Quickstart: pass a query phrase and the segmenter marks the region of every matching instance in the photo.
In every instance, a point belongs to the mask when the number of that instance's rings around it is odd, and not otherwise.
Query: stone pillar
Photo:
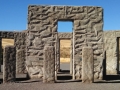
[[[92,83],[94,80],[94,68],[93,64],[94,66],[93,57],[93,51],[92,47],[83,47],[82,52],[82,82],[86,83],[84,82]]]
[[[60,39],[57,39],[57,44],[56,42],[57,46],[56,49],[57,55],[56,59],[57,57],[57,63],[56,61],[57,64],[56,69],[57,67],[57,72],[60,71]]]
[[[15,46],[6,46],[4,50],[3,57],[3,67],[4,65],[3,70],[3,83],[12,82],[16,81],[15,80],[16,74],[16,51]]]
[[[16,57],[16,73],[19,74],[26,72],[25,71],[25,53],[24,49],[19,49],[21,50],[17,50],[16,54],[17,52]]]
[[[44,55],[43,68],[44,68],[43,71],[43,82],[45,83],[50,82],[54,82],[55,80],[55,51],[54,46],[45,46],[44,49]]]
[[[0,38],[0,73],[2,70],[1,71],[2,60],[2,38]]]
[[[70,54],[70,74],[73,74],[73,39],[71,39],[71,43]]]

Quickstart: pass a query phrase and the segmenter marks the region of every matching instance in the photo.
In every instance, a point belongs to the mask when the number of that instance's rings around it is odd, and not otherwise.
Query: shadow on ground
[[[98,81],[93,82],[95,83],[120,83],[120,75],[105,75],[104,78],[104,80]]]

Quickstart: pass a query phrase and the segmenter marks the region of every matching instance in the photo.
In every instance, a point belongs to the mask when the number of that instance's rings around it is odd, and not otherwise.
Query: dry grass
[[[14,39],[2,39],[2,46],[3,48],[8,45],[14,45]]]
[[[70,62],[70,48],[71,44],[70,46],[71,42],[70,40],[60,40],[60,62]]]
[[[60,47],[70,47],[71,41],[72,40],[60,40]]]
[[[60,62],[70,62],[70,58],[60,58]]]

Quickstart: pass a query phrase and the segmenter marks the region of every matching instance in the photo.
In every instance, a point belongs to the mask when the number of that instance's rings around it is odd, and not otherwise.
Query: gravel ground
[[[63,83],[55,83],[45,84],[41,82],[32,82],[30,83],[14,83],[4,84],[0,84],[0,90],[120,90],[120,83],[99,83],[85,84],[81,82],[77,82]]]
[[[119,80],[105,81],[101,81],[98,83],[91,83],[91,84],[79,82],[75,82],[59,83],[42,83],[42,81],[40,80],[35,80],[21,81],[14,83],[0,84],[0,90],[120,90],[120,78]],[[62,67],[66,66],[64,64],[63,63]]]

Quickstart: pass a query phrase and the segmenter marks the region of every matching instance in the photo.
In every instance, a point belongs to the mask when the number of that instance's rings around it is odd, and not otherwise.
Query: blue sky
[[[12,31],[16,30],[17,31],[26,30],[27,28],[27,17],[28,5],[64,5],[81,6],[101,6],[104,10],[104,25],[103,30],[120,30],[120,0],[0,0],[0,30]],[[71,32],[72,27],[72,23],[64,23],[64,21],[62,25],[62,23],[57,24],[59,25],[59,32]]]

